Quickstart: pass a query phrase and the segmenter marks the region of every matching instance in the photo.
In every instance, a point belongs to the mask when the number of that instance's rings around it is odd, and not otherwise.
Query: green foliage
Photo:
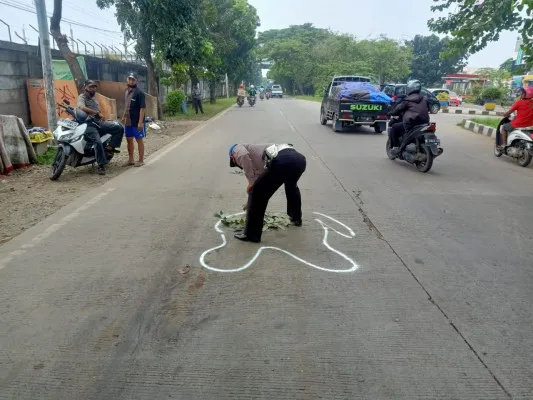
[[[466,64],[464,61],[465,53],[452,57],[441,57],[441,53],[445,52],[449,45],[449,39],[446,38],[442,39],[435,35],[425,36],[417,35],[411,40],[406,43],[412,48],[413,54],[413,58],[411,64],[411,78],[420,80],[423,86],[428,87],[436,87],[442,84],[442,77],[448,74],[456,73],[462,70]]]
[[[530,39],[533,35],[533,0],[484,0],[481,4],[473,0],[433,0],[438,4],[431,7],[432,12],[438,12],[447,11],[447,16],[429,19],[428,25],[433,32],[451,35],[448,50],[444,52],[446,56],[456,57],[465,53],[472,54],[482,50],[490,42],[499,40],[501,31],[517,31],[521,33],[524,44],[524,54],[529,64],[533,61],[533,45]]]
[[[490,82],[492,86],[502,89],[502,88],[506,87],[506,80],[511,79],[511,74],[506,71],[501,69],[487,68],[483,68],[476,71],[476,73],[482,76],[486,76]]]
[[[511,75],[519,76],[520,75],[525,75],[528,71],[528,70],[527,66],[523,65],[514,65],[514,60],[513,58],[509,58],[500,65],[499,69],[507,72]]]
[[[259,48],[258,53],[259,57],[273,62],[268,77],[280,84],[291,93],[311,95],[320,91],[330,82],[333,75],[344,74],[356,74],[370,77],[376,82],[383,83],[387,81],[399,81],[406,80],[410,71],[409,66],[412,55],[410,47],[406,45],[384,37],[374,40],[359,41],[352,35],[336,34],[324,29],[315,28],[311,23],[282,29],[270,30],[259,34],[258,38]]]
[[[481,95],[483,91],[483,87],[478,85],[474,85],[472,89],[472,95],[475,99],[480,98]]]
[[[483,118],[479,117],[481,118],[472,118],[471,121],[481,125],[488,126],[493,128],[497,128],[500,122],[500,118],[491,118],[487,117]]]
[[[503,96],[502,90],[498,88],[492,87],[494,88],[486,88],[483,90],[481,95],[484,100],[492,100],[496,101],[501,99]]]
[[[167,94],[165,106],[165,111],[170,115],[174,115],[181,111],[182,103],[186,99],[186,95],[183,90],[179,89],[171,91]]]
[[[163,85],[168,88],[168,87],[172,86],[172,79],[168,77],[162,77],[164,78],[160,78],[160,83]]]
[[[290,225],[291,223],[290,219],[285,215],[270,213],[265,213],[263,231],[284,229]],[[216,218],[220,219],[221,223],[225,226],[234,229],[235,231],[239,230],[244,229],[245,225],[245,219],[241,216],[235,216],[231,217],[226,215],[222,210],[214,215]]]

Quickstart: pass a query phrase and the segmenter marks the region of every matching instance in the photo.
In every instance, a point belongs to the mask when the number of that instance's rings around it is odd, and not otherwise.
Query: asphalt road
[[[458,116],[437,115],[438,131],[445,151],[427,175],[402,162],[387,160],[384,149],[386,137],[365,128],[338,135],[318,123],[319,104],[289,99],[271,100],[253,107],[234,108],[154,156],[144,168],[131,170],[99,187],[0,248],[0,399],[462,399],[531,399],[533,395],[533,265],[532,168],[521,168],[509,159],[495,159],[490,139],[457,128]],[[215,211],[238,212],[245,199],[245,177],[232,173],[228,166],[228,147],[237,142],[292,142],[308,159],[308,168],[301,181],[304,209],[304,227],[265,233],[261,245],[236,242],[228,230],[215,231]],[[271,201],[270,210],[281,212],[286,208],[282,190]]]

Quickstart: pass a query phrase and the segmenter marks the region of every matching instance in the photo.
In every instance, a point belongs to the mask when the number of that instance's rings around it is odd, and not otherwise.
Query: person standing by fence
[[[193,104],[195,109],[195,113],[198,114],[198,110],[200,110],[202,114],[204,114],[202,102],[202,91],[200,90],[199,83],[197,83],[194,87],[192,91],[192,96]]]
[[[146,101],[146,97],[143,91],[137,87],[137,79],[134,73],[130,73],[127,78],[127,88],[125,92],[125,109],[122,121],[125,126],[125,134],[127,141],[127,146],[129,159],[125,166],[133,165],[137,167],[144,165],[144,142],[143,140],[146,135],[146,126],[144,122],[145,118]],[[139,156],[138,162],[134,162],[134,138],[137,143]]]

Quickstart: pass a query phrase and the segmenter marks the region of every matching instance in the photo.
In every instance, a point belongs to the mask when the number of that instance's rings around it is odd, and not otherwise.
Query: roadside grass
[[[321,102],[322,100],[322,98],[320,97],[303,95],[299,95],[297,96],[293,96],[294,98],[304,100],[317,102]]]
[[[56,153],[56,148],[54,147],[49,147],[46,152],[46,153],[40,156],[37,156],[37,164],[40,165],[50,165],[53,163]]]
[[[493,118],[485,117],[483,118],[471,118],[471,122],[472,121],[480,125],[483,125],[488,126],[493,128],[497,128],[499,123],[501,119],[499,118]]]
[[[204,114],[195,114],[194,107],[193,109],[192,104],[188,104],[187,113],[186,115],[181,113],[181,112],[175,115],[166,115],[166,119],[170,121],[183,120],[188,120],[203,121],[207,120],[228,108],[232,105],[236,103],[236,97],[231,97],[229,98],[217,98],[215,104],[210,104],[209,101],[203,102],[203,106]]]

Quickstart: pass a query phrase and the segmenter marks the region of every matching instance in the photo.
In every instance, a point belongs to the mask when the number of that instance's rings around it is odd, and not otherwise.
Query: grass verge
[[[37,156],[37,164],[42,165],[50,165],[53,163],[56,152],[56,148],[52,147],[49,147],[46,153],[40,156]]]
[[[228,108],[232,105],[236,103],[236,99],[237,98],[233,97],[228,98],[221,98],[217,99],[215,104],[210,104],[209,101],[204,102],[203,105],[204,114],[195,114],[194,108],[188,103],[187,114],[180,113],[172,116],[166,116],[167,119],[171,121],[180,120],[190,120],[203,121],[207,120]]]
[[[304,100],[317,102],[321,102],[322,100],[322,98],[321,97],[311,96],[301,95],[297,95],[299,96],[293,96],[294,98]]]
[[[477,124],[488,126],[493,128],[497,128],[499,123],[501,119],[499,118],[491,118],[486,117],[482,118],[471,118],[471,121],[475,122]]]

